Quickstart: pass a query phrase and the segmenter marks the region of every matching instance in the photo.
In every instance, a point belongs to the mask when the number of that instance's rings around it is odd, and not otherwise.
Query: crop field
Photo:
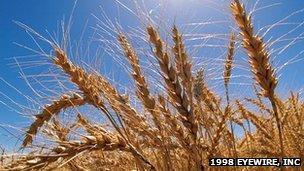
[[[207,0],[193,0],[159,1],[155,6],[143,0],[127,1],[112,0],[118,9],[118,18],[113,17],[104,7],[100,7],[99,14],[91,14],[96,25],[84,24],[84,31],[75,33],[73,23],[77,21],[77,10],[81,5],[70,6],[71,15],[58,24],[58,30],[55,34],[53,30],[42,33],[23,21],[12,21],[26,39],[32,41],[28,47],[27,43],[15,43],[15,48],[21,48],[28,51],[31,55],[12,57],[8,56],[10,68],[7,72],[15,72],[15,77],[22,79],[22,84],[13,84],[0,73],[1,82],[0,115],[9,118],[4,108],[20,116],[23,124],[5,124],[8,120],[0,119],[1,137],[9,141],[0,141],[6,148],[1,145],[0,170],[26,170],[117,171],[154,170],[159,171],[234,170],[304,170],[304,104],[302,99],[304,46],[303,42],[304,26],[304,4],[298,0],[290,3],[303,5],[277,20],[270,20],[279,13],[267,13],[268,9],[276,8],[281,11],[288,3],[274,3],[270,1],[256,2],[236,0],[215,2]],[[203,5],[209,3],[210,18],[202,21],[197,13],[191,14],[191,3]],[[297,166],[284,163],[284,158],[297,158]],[[263,159],[264,164],[251,163],[243,158]],[[175,8],[188,8],[183,12],[168,14]],[[78,43],[73,39],[75,34],[80,37]],[[14,49],[1,49],[1,51],[14,51]],[[189,4],[189,8],[177,4]],[[226,17],[218,20],[218,15]],[[90,35],[85,34],[87,30],[91,31]]]

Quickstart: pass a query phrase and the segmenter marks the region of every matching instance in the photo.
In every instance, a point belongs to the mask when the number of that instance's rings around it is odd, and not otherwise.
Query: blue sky
[[[13,22],[19,21],[33,28],[42,35],[46,35],[45,29],[51,32],[56,31],[60,22],[64,18],[68,19],[75,1],[73,0],[45,0],[41,1],[35,0],[29,0],[25,1],[17,0],[0,0],[0,78],[13,85],[22,92],[26,94],[32,94],[28,88],[23,86],[24,82],[19,76],[19,70],[15,67],[13,57],[34,54],[25,49],[14,44],[14,42],[31,47],[35,47],[35,44],[22,28]],[[228,34],[234,25],[230,20],[228,8],[229,1],[225,0],[218,0],[215,2],[212,0],[169,0],[165,1],[153,0],[149,1],[142,0],[153,19],[160,25],[164,23],[169,27],[175,21],[190,38],[195,34]],[[285,21],[289,23],[275,28],[265,35],[265,40],[275,40],[297,26],[299,27],[293,31],[280,39],[285,40],[273,46],[271,50],[275,50],[294,42],[295,44],[280,53],[280,50],[274,51],[273,64],[279,67],[295,56],[300,60],[293,64],[289,64],[277,73],[281,77],[278,89],[279,95],[286,96],[286,89],[296,90],[300,91],[303,86],[304,80],[301,74],[304,72],[303,59],[304,55],[300,54],[304,49],[303,36],[304,28],[301,24],[304,20],[304,12],[300,12],[292,16]],[[125,30],[131,30],[130,27],[140,27],[140,21],[124,7],[112,0],[78,0],[74,14],[71,36],[72,41],[78,41],[87,20],[88,22],[84,36],[83,42],[91,41],[93,29],[98,22],[92,15],[100,16],[102,10],[98,7],[101,5],[109,18],[113,21],[117,20]],[[254,12],[254,23],[257,29],[274,23],[296,11],[304,8],[304,0],[298,0],[288,1],[286,0],[262,0],[257,4],[257,9],[263,7],[268,7]],[[198,48],[205,40],[199,39],[197,40],[189,40],[187,44],[197,48],[193,53],[196,62],[201,63],[206,60],[206,66],[211,60],[211,68],[217,70],[221,64],[215,65],[213,59],[220,59],[220,55],[226,52],[219,49],[205,47]],[[7,124],[20,129],[30,121],[0,103],[0,123],[7,129],[16,133],[15,131],[7,126]],[[235,72],[238,77],[232,79],[232,94],[248,94],[244,91],[249,91],[247,77],[242,76],[244,73],[250,76],[250,72],[243,72],[241,67],[236,67]],[[8,103],[8,99],[3,95],[5,94],[15,101],[25,105],[29,105],[20,94],[8,86],[4,81],[0,81],[0,102]],[[12,147],[17,140],[10,136],[8,132],[0,128],[0,144],[6,147]],[[123,73],[121,76],[118,69],[115,75],[115,65],[111,62],[107,66],[122,83],[127,82]],[[240,49],[237,59],[240,66],[245,65],[247,57]],[[220,82],[217,78],[209,83],[221,93]],[[210,40],[206,43],[225,45],[227,41]],[[218,24],[200,25],[194,23],[203,23],[208,21],[222,21]],[[121,1],[129,8],[134,10],[134,5],[128,1]],[[248,9],[254,9],[254,4],[250,1],[246,1]],[[33,71],[46,69],[37,67]],[[219,78],[219,74],[215,74],[214,77]]]

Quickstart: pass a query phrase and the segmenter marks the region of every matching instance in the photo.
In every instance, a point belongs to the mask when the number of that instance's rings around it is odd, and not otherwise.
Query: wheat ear
[[[172,66],[170,66],[170,62],[169,55],[163,47],[163,42],[160,37],[157,31],[151,26],[147,27],[147,31],[149,38],[150,42],[154,45],[154,55],[157,60],[163,75],[162,75],[165,81],[167,91],[170,98],[169,102],[170,101],[177,110],[181,116],[183,125],[189,130],[192,140],[193,138],[194,144],[190,146],[193,153],[192,159],[195,163],[196,169],[204,168],[201,161],[201,157],[196,146],[197,134],[198,128],[198,124],[189,100],[178,78],[177,69]]]
[[[151,97],[147,83],[141,71],[139,60],[135,52],[125,36],[121,33],[118,37],[118,40],[123,49],[125,55],[129,61],[133,70],[132,76],[136,83],[137,89],[136,93],[139,98],[142,102],[143,104],[149,111],[152,114],[154,122],[161,131],[161,124],[159,116],[159,114],[156,110],[156,105],[155,101],[153,97]]]
[[[226,123],[231,114],[231,110],[229,106],[227,106],[225,110],[225,112],[223,116],[221,121],[218,123],[216,131],[212,139],[211,146],[209,150],[209,153],[207,158],[213,157],[214,154],[218,145],[219,145],[219,141],[222,136],[223,133],[226,127]]]
[[[181,84],[182,84],[187,95],[191,106],[193,109],[193,101],[192,80],[192,75],[191,71],[192,65],[188,55],[186,51],[185,46],[183,42],[181,33],[178,30],[176,26],[177,25],[174,25],[172,31],[172,38],[174,42],[173,51],[173,52],[175,56],[175,62],[178,75],[181,79]]]
[[[246,119],[250,120],[253,125],[255,125],[256,128],[263,133],[266,138],[271,139],[272,139],[272,137],[267,130],[267,128],[263,122],[256,116],[245,108],[243,104],[238,100],[236,100],[236,104],[238,108],[239,112],[243,117],[245,119]]]
[[[231,9],[237,23],[241,31],[243,37],[243,41],[242,45],[247,51],[250,61],[250,63],[255,79],[262,88],[266,97],[274,96],[274,92],[277,82],[274,71],[269,62],[269,54],[266,49],[266,45],[265,44],[260,36],[254,34],[253,25],[252,25],[250,16],[246,14],[244,7],[238,0],[234,0],[231,4]]]
[[[219,101],[214,93],[209,89],[204,80],[204,71],[205,70],[201,69],[196,73],[196,75],[194,79],[194,84],[193,88],[194,98],[199,102],[203,101],[209,111],[210,110],[212,113],[217,114],[221,113],[219,106],[220,101]]]
[[[84,104],[85,102],[85,100],[79,95],[75,93],[76,94],[70,95],[62,95],[60,99],[58,100],[53,101],[52,104],[45,106],[41,113],[35,116],[36,118],[35,122],[32,123],[29,128],[26,132],[26,135],[24,140],[22,146],[25,147],[32,143],[33,139],[33,135],[34,137],[37,133],[39,128],[43,126],[44,123],[49,121],[52,117],[53,116],[59,114],[60,112],[61,111],[70,107],[80,106]]]
[[[154,51],[156,59],[157,59],[162,72],[164,73],[163,78],[164,78],[171,102],[178,111],[183,117],[186,117],[182,121],[184,125],[191,133],[195,140],[197,135],[196,135],[198,127],[196,122],[195,121],[195,117],[193,113],[193,111],[190,106],[189,99],[188,99],[186,94],[181,86],[180,82],[177,77],[177,72],[175,68],[169,64],[170,62],[169,56],[167,52],[166,53],[163,47],[163,43],[158,34],[156,30],[151,26],[150,25],[147,29],[147,30],[149,37],[150,42],[155,46]]]
[[[68,58],[66,54],[63,50],[58,47],[54,47],[55,53],[54,63],[60,67],[65,73],[69,75],[71,81],[77,85],[79,89],[84,94],[86,102],[92,105],[103,112],[112,124],[122,137],[126,140],[134,155],[138,156],[141,160],[147,164],[154,170],[155,168],[147,159],[134,148],[132,144],[128,143],[128,142],[117,122],[110,113],[107,109],[105,105],[100,96],[101,93],[104,93],[106,96],[109,92],[108,100],[111,100],[115,106],[114,102],[121,100],[121,98],[115,98],[121,96],[117,95],[114,99],[111,95],[116,95],[116,90],[102,77],[95,74],[89,74],[83,69],[73,64]],[[124,105],[120,107],[123,107],[133,112],[135,111],[128,105]],[[119,104],[124,104],[120,102]]]
[[[224,73],[223,75],[224,77],[224,83],[225,87],[228,87],[228,82],[230,81],[231,75],[232,66],[234,57],[235,41],[235,34],[232,32],[230,35],[230,40],[228,48],[228,52],[226,57]]]
[[[100,133],[103,135],[98,137],[92,136],[85,136],[83,141],[71,141],[53,148],[51,154],[43,154],[35,156],[31,156],[27,157],[24,161],[20,161],[19,165],[22,166],[22,170],[28,171],[33,170],[38,170],[44,168],[52,163],[57,162],[61,159],[61,161],[64,160],[68,161],[78,154],[82,153],[86,151],[94,151],[98,150],[107,151],[119,150],[128,152],[132,152],[123,139],[119,136],[115,134],[105,133]],[[61,167],[68,162],[62,162],[64,163],[58,166],[59,162],[56,167]]]
[[[161,142],[162,150],[164,154],[165,158],[164,164],[166,168],[166,170],[171,170],[171,166],[172,164],[168,150],[168,149],[165,144],[168,139],[164,135],[163,127],[161,121],[159,110],[157,108],[156,103],[154,99],[150,94],[148,86],[144,76],[143,75],[141,71],[141,70],[138,57],[130,43],[128,41],[126,37],[122,34],[118,35],[118,40],[123,49],[125,55],[129,61],[130,64],[133,70],[132,76],[136,83],[137,89],[137,95],[142,102],[144,106],[152,115],[153,120],[159,131],[162,139]]]
[[[226,96],[227,106],[230,107],[230,103],[229,92],[228,84],[230,80],[231,76],[231,72],[233,64],[234,55],[235,45],[235,34],[232,32],[230,35],[230,40],[228,48],[228,52],[226,57],[224,73],[223,72],[225,90]],[[232,123],[232,119],[231,117],[229,122],[232,135],[233,144],[234,152],[234,157],[237,157],[236,143],[235,140],[234,128]]]
[[[253,25],[252,25],[250,16],[246,14],[244,7],[239,0],[234,0],[231,4],[231,9],[235,19],[241,31],[243,38],[243,46],[247,51],[250,61],[251,68],[256,80],[258,84],[262,87],[264,96],[268,97],[272,105],[273,110],[276,121],[279,134],[280,147],[281,151],[281,157],[284,157],[283,130],[276,102],[276,96],[274,91],[276,87],[277,83],[277,79],[276,79],[274,70],[269,62],[269,54],[266,49],[266,45],[260,36],[254,34]]]
[[[77,85],[84,95],[86,100],[97,108],[102,108],[104,111],[105,107],[104,104],[99,96],[98,87],[97,89],[98,85],[97,86],[98,81],[95,75],[86,73],[83,69],[75,65],[71,62],[69,60],[66,54],[63,50],[58,47],[54,47],[55,53],[54,63],[60,67],[65,73],[69,75],[71,81]]]

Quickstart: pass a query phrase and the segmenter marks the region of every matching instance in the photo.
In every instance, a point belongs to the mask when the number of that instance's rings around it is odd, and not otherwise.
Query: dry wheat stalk
[[[221,113],[220,108],[219,106],[220,102],[217,98],[213,91],[210,90],[206,84],[204,80],[204,70],[202,69],[200,69],[196,74],[194,81],[194,83],[193,90],[195,99],[200,103],[202,101],[211,112],[215,114],[219,114]]]
[[[234,57],[235,41],[235,34],[232,32],[230,35],[230,40],[228,48],[228,52],[226,57],[224,73],[223,72],[224,82],[226,97],[226,98],[228,109],[230,106],[230,102],[229,93],[228,84],[230,80],[232,67]],[[230,128],[232,133],[232,137],[234,152],[234,157],[237,157],[236,142],[235,143],[234,132],[234,128],[232,122],[232,116],[230,119]]]
[[[273,111],[272,113],[271,109],[268,108],[265,104],[258,100],[250,98],[245,98],[246,101],[251,103],[258,107],[260,109],[258,110],[265,111],[269,114],[273,114]]]
[[[219,102],[216,98],[213,92],[209,89],[205,83],[204,76],[204,71],[205,70],[201,69],[196,73],[196,75],[194,79],[194,84],[193,89],[194,97],[197,101],[196,110],[199,114],[197,114],[198,118],[199,121],[201,125],[206,131],[208,137],[205,138],[207,138],[211,141],[212,140],[212,136],[211,136],[213,129],[212,131],[213,125],[214,125],[219,123],[218,119],[219,113],[221,113],[220,109],[218,107]],[[202,105],[206,106],[204,109]],[[203,102],[203,104],[200,103]]]
[[[115,128],[117,131],[121,132],[121,131],[117,123],[111,114],[110,114],[100,96],[104,89],[107,90],[107,88],[113,88],[109,86],[108,87],[104,87],[104,85],[109,85],[109,83],[107,82],[101,77],[93,73],[89,74],[83,69],[78,66],[74,65],[68,58],[66,53],[61,49],[58,47],[54,47],[55,53],[54,63],[62,69],[70,78],[71,82],[75,83],[83,94],[85,98],[86,102],[94,106],[98,109],[99,109],[104,113]],[[112,89],[109,90],[112,91]]]
[[[161,111],[165,117],[166,123],[170,125],[171,130],[174,134],[175,136],[179,141],[183,147],[190,150],[189,148],[191,144],[193,144],[194,143],[190,141],[192,140],[186,137],[188,136],[186,133],[183,129],[178,122],[178,119],[173,115],[172,114],[166,105],[166,102],[164,98],[160,94],[158,98],[159,103],[159,107]]]
[[[134,109],[133,109],[128,105],[122,102],[122,98],[112,86],[102,77],[93,73],[89,74],[79,67],[70,62],[66,54],[63,50],[58,47],[54,47],[55,53],[54,63],[60,67],[65,73],[69,75],[71,81],[77,85],[79,89],[84,94],[86,102],[94,106],[105,114],[118,133],[127,141],[128,145],[132,150],[132,153],[141,159],[145,163],[147,164],[154,170],[155,167],[141,154],[139,153],[127,139],[119,126],[116,121],[106,107],[100,96],[101,94],[106,95],[109,95],[104,97],[111,103],[112,103],[112,107],[119,104],[119,109],[123,109],[121,111],[131,112],[136,113]]]
[[[251,121],[251,123],[253,123],[257,128],[259,130],[264,134],[264,136],[270,139],[272,139],[272,137],[267,130],[266,126],[264,125],[263,121],[262,121],[256,116],[246,109],[243,105],[243,104],[240,103],[239,100],[236,100],[236,104],[238,107],[239,112],[243,115],[244,119],[247,119]]]
[[[92,125],[89,121],[88,119],[87,119],[79,113],[77,115],[77,123],[79,123],[91,136],[95,136],[97,137],[99,135],[106,133],[106,130],[104,129],[100,126],[96,125]]]
[[[56,135],[60,141],[67,141],[68,139],[68,137],[67,137],[71,129],[71,127],[64,127],[60,121],[58,119],[54,118],[53,120],[52,129],[55,131]]]
[[[145,78],[141,72],[140,63],[139,65],[139,60],[135,52],[125,36],[121,33],[118,37],[118,40],[123,49],[124,53],[132,67],[133,71],[132,76],[136,83],[137,89],[136,93],[139,98],[142,102],[143,104],[149,111],[152,114],[154,122],[160,131],[163,129],[160,121],[160,117],[155,103],[156,103],[153,97],[151,97],[148,86],[146,82]]]
[[[231,4],[231,10],[233,15],[241,31],[243,38],[243,46],[247,51],[248,55],[250,59],[249,61],[251,66],[254,77],[258,84],[262,87],[263,91],[263,95],[269,98],[270,102],[271,102],[275,117],[278,130],[280,145],[281,153],[281,157],[285,157],[284,156],[283,130],[281,121],[278,110],[276,96],[274,92],[277,84],[277,79],[276,79],[274,70],[269,62],[269,54],[266,49],[266,45],[260,36],[254,34],[253,25],[252,25],[250,16],[246,14],[244,7],[238,0],[234,0]]]
[[[97,108],[105,109],[104,103],[103,102],[99,96],[98,87],[97,83],[98,81],[95,75],[86,73],[83,69],[77,66],[76,66],[71,62],[69,60],[66,54],[63,50],[58,47],[54,47],[55,53],[54,63],[60,67],[65,73],[69,75],[71,82],[75,83],[82,92],[84,94],[85,98],[88,102],[89,103],[93,105]]]
[[[230,40],[228,48],[228,52],[226,58],[224,73],[223,75],[224,79],[224,83],[225,87],[228,87],[228,83],[230,79],[231,75],[232,66],[234,57],[235,41],[235,34],[232,32],[230,35]]]
[[[90,104],[101,110],[107,117],[117,131],[121,132],[121,131],[117,123],[111,114],[110,114],[100,96],[101,92],[104,89],[103,84],[108,85],[108,83],[104,81],[104,79],[93,73],[91,74],[88,73],[83,69],[78,66],[74,65],[68,58],[66,53],[61,49],[58,47],[54,47],[55,53],[54,63],[62,69],[69,76],[70,80],[78,86],[79,90],[83,93],[85,101]],[[101,86],[99,84],[103,83]]]
[[[231,4],[231,10],[240,29],[243,37],[243,41],[242,45],[247,51],[248,55],[250,59],[250,63],[255,79],[258,83],[263,89],[265,96],[269,97],[274,96],[274,91],[277,84],[277,80],[276,79],[274,70],[271,66],[269,62],[269,54],[266,49],[266,46],[263,41],[262,38],[254,34],[253,26],[252,25],[250,16],[247,15],[243,5],[238,0],[234,0]]]
[[[150,42],[155,46],[154,51],[154,55],[158,62],[164,78],[166,85],[167,92],[171,100],[169,100],[178,111],[181,116],[183,125],[190,131],[191,138],[194,140],[194,144],[190,147],[194,155],[192,159],[195,163],[196,170],[197,169],[205,168],[204,167],[201,162],[201,156],[199,155],[197,147],[195,146],[197,138],[197,133],[198,127],[196,119],[194,115],[193,110],[190,103],[185,91],[184,92],[178,77],[176,69],[172,66],[170,66],[170,62],[169,55],[163,47],[163,42],[160,38],[156,30],[151,26],[147,27],[147,31],[149,38]]]
[[[266,45],[260,36],[254,34],[250,18],[246,13],[244,8],[238,0],[234,0],[231,6],[232,12],[243,35],[243,45],[249,56],[251,69],[255,80],[264,94],[259,94],[256,88],[257,100],[246,98],[244,99],[256,106],[259,112],[252,112],[237,100],[235,109],[230,103],[228,87],[231,78],[235,41],[235,35],[231,33],[223,76],[224,85],[226,89],[226,98],[227,104],[222,102],[207,85],[202,70],[197,72],[196,76],[192,79],[191,70],[192,64],[180,32],[175,25],[170,32],[173,40],[172,53],[167,53],[166,42],[162,40],[154,27],[147,27],[148,40],[153,46],[154,55],[160,67],[161,74],[164,80],[166,91],[159,93],[158,99],[151,95],[147,78],[142,72],[137,54],[124,33],[118,33],[118,42],[132,69],[131,75],[136,85],[136,94],[146,111],[142,114],[132,106],[131,99],[125,97],[103,76],[97,73],[90,73],[69,61],[67,54],[58,47],[54,47],[55,53],[54,61],[79,89],[83,97],[78,96],[83,100],[78,104],[72,103],[71,96],[67,100],[62,96],[59,100],[53,101],[51,105],[45,106],[41,114],[37,115],[36,120],[31,126],[35,135],[44,122],[48,122],[53,115],[57,115],[64,109],[88,103],[104,112],[114,127],[110,126],[93,125],[90,120],[78,114],[76,124],[80,130],[62,126],[61,122],[56,120],[44,126],[44,132],[51,140],[53,147],[37,147],[38,151],[12,160],[10,166],[3,168],[11,170],[44,170],[53,168],[76,170],[92,170],[96,169],[113,170],[204,170],[207,159],[213,156],[225,157],[235,155],[232,157],[270,157],[297,156],[304,157],[304,130],[303,123],[304,105],[297,96],[293,95],[286,101],[281,99],[275,95],[276,80],[275,73],[269,62],[269,54],[266,49]],[[229,120],[239,125],[243,128],[245,135],[244,139],[235,139],[233,129],[226,124]],[[268,97],[272,105],[272,110],[268,109],[262,99],[262,95]],[[276,120],[277,130],[272,118],[261,117],[265,114],[273,114]],[[251,131],[250,124],[252,124],[257,128],[255,132]],[[241,119],[243,119],[249,123],[247,129]],[[243,170],[250,169],[265,169],[263,168],[238,168]],[[70,101],[65,103],[58,101]],[[222,170],[227,168],[217,168]],[[171,58],[175,59],[171,62]]]
[[[191,107],[192,109],[193,107],[193,103],[192,80],[192,75],[191,71],[192,65],[185,48],[185,46],[182,39],[182,35],[179,32],[176,25],[174,25],[172,31],[172,37],[174,42],[173,51],[173,52],[175,56],[175,63],[178,76],[181,78],[181,84],[183,85],[184,91],[186,91]]]
[[[189,103],[189,101],[186,94],[181,86],[180,82],[177,77],[177,72],[173,66],[170,66],[169,56],[167,52],[166,53],[163,47],[163,43],[158,34],[156,30],[151,26],[150,25],[147,29],[147,30],[149,37],[150,42],[155,46],[154,50],[155,56],[164,75],[163,76],[164,79],[166,84],[167,93],[169,94],[170,100],[170,101],[182,116],[185,117],[182,121],[184,125],[191,133],[194,139],[196,139],[197,127],[197,123],[195,123],[195,117]]]
[[[129,64],[130,63],[133,70],[132,76],[136,83],[137,89],[136,93],[139,98],[142,102],[145,108],[151,113],[153,120],[159,131],[161,136],[161,140],[160,140],[162,148],[164,159],[165,157],[164,163],[166,170],[171,170],[171,165],[172,165],[169,153],[170,153],[167,146],[165,145],[168,143],[169,139],[164,135],[163,124],[162,126],[159,110],[156,105],[153,97],[151,97],[148,86],[146,82],[145,78],[141,72],[140,63],[139,65],[139,60],[135,52],[125,36],[121,33],[118,37],[118,40],[123,49],[125,57],[129,60]]]
[[[122,34],[121,33],[118,37],[118,40],[123,49],[125,55],[129,61],[133,70],[133,71],[132,75],[134,80],[136,81],[137,89],[137,94],[143,103],[146,108],[150,110],[154,110],[155,108],[155,100],[151,97],[148,86],[146,82],[145,78],[142,73],[141,70],[138,57],[137,56],[135,52],[125,36]]]
[[[218,123],[216,131],[212,139],[211,145],[208,151],[209,151],[208,155],[208,159],[214,155],[217,147],[218,147],[220,138],[221,138],[226,126],[226,123],[229,118],[231,114],[231,110],[229,106],[227,106],[225,110],[224,116],[223,116],[221,121]]]
[[[26,130],[26,135],[22,146],[25,147],[32,143],[33,139],[33,138],[37,133],[39,128],[43,126],[44,123],[49,121],[53,116],[59,114],[60,112],[61,111],[71,107],[81,106],[81,105],[85,104],[85,100],[79,95],[75,93],[72,95],[62,95],[60,99],[59,100],[55,100],[49,105],[45,106],[41,113],[35,116],[36,119],[34,123],[33,122],[27,131]]]
[[[126,125],[134,131],[138,133],[142,136],[147,136],[153,140],[156,144],[161,143],[161,141],[158,137],[158,132],[150,127],[150,126],[146,119],[140,115],[138,113],[135,109],[130,106],[128,99],[123,99],[122,95],[118,93],[118,91],[106,80],[103,77],[99,76],[97,85],[100,92],[105,98],[109,103],[112,108],[116,113],[118,117],[121,117],[125,124],[123,125]]]
[[[76,141],[74,142],[71,141],[65,144],[54,148],[50,154],[44,154],[33,156],[29,156],[23,163],[19,163],[19,164],[25,166],[21,169],[24,170],[42,169],[54,162],[61,160],[68,160],[72,158],[78,154],[87,151],[97,151],[95,150],[111,151],[119,149],[125,151],[130,151],[126,145],[125,141],[120,137],[115,135],[107,134],[103,134],[103,137],[86,136],[85,141],[81,142]]]

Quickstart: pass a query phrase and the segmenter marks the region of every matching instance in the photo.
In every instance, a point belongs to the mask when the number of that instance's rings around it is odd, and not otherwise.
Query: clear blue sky
[[[29,36],[17,25],[12,21],[19,21],[35,29],[36,31],[45,35],[45,30],[52,32],[57,30],[58,24],[64,16],[68,18],[71,12],[75,0],[0,0],[0,77],[7,81],[26,94],[30,91],[24,87],[24,81],[20,79],[18,74],[19,70],[11,66],[14,62],[13,57],[32,54],[32,53],[14,44],[16,42],[31,47],[35,47],[35,45]],[[199,26],[197,30],[196,25],[185,26],[188,23],[199,23],[209,21],[227,21],[231,18],[228,14],[228,0],[218,0],[215,2],[212,0],[167,0],[164,6],[159,6],[157,0],[143,0],[151,14],[162,16],[162,22],[171,25],[174,21],[185,28],[185,32],[195,34],[229,33],[230,27],[234,24],[216,24],[208,26]],[[125,29],[138,23],[137,18],[120,5],[111,0],[78,0],[75,11],[72,29],[72,40],[77,40],[83,29],[85,23],[89,19],[88,30],[84,36],[84,41],[89,41],[91,32],[89,26],[96,26],[97,21],[91,14],[99,15],[101,12],[98,6],[102,4],[106,14],[114,21],[116,17],[120,23]],[[254,22],[256,27],[260,28],[266,25],[271,24],[291,14],[291,13],[304,8],[304,0],[262,0],[258,3],[257,8],[264,7],[271,5],[275,6],[257,11],[254,15]],[[296,90],[303,88],[304,79],[302,75],[304,74],[303,60],[299,60],[297,63],[289,65],[279,72],[281,81],[278,91],[283,92],[286,88]],[[304,26],[300,26],[295,31],[287,35],[283,39],[293,38],[290,40],[286,40],[272,47],[274,49],[285,46],[298,36],[301,35],[299,39],[295,40],[296,44],[282,53],[275,56],[274,66],[280,66],[304,50],[303,36]],[[0,124],[16,126],[20,129],[28,123],[28,120],[9,109],[4,105],[0,104]],[[277,28],[267,34],[265,40],[273,40],[288,32],[304,21],[304,13],[302,12],[289,18],[286,22],[297,23],[283,26]],[[27,105],[23,98],[14,90],[8,86],[2,81],[0,81],[0,92],[7,95],[15,101]],[[6,147],[12,147],[16,141],[5,130],[0,128],[0,144]],[[246,84],[246,78],[242,77],[233,79],[232,93],[248,90],[238,82]],[[198,50],[195,56],[203,56],[205,61],[211,58],[218,58],[211,49],[203,48]],[[242,64],[247,58],[240,50],[239,57],[239,63]],[[132,9],[134,9],[130,2],[122,0],[122,2]],[[7,99],[1,93],[0,101],[7,103]],[[249,10],[253,8],[254,4],[247,2]],[[192,45],[203,43],[198,41],[188,42]],[[215,80],[212,84],[215,86],[220,82]],[[304,55],[299,55],[298,59],[304,58]],[[239,70],[241,76],[241,69],[236,68],[236,73]],[[16,133],[14,129],[4,127]],[[219,51],[218,55],[225,52]],[[219,42],[223,45],[227,42]]]

